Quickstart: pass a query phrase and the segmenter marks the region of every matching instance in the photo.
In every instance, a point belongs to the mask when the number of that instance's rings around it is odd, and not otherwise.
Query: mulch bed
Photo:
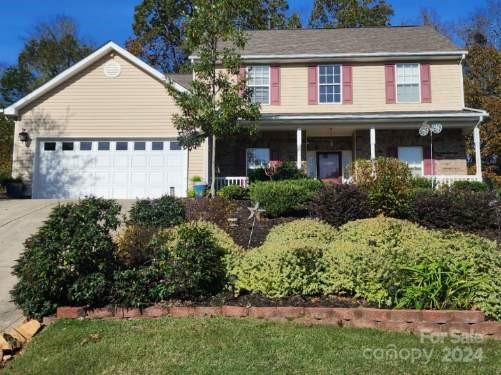
[[[225,291],[214,296],[197,298],[192,300],[170,299],[162,302],[162,305],[171,306],[214,306],[214,307],[226,305],[232,306],[257,307],[325,307],[350,308],[363,307],[377,307],[377,305],[369,303],[363,300],[355,300],[349,297],[331,296],[320,296],[316,297],[310,296],[293,296],[276,299],[268,298],[260,295],[252,294],[246,294],[235,296],[231,291]]]

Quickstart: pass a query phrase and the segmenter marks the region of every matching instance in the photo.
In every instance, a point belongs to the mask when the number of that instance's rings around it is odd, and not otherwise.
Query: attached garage
[[[110,42],[22,99],[5,109],[5,114],[15,119],[15,135],[25,131],[30,141],[23,142],[15,136],[13,155],[13,175],[21,177],[27,184],[27,194],[34,198],[74,199],[86,196],[93,196],[119,199],[154,198],[166,194],[182,197],[186,196],[190,179],[197,175],[207,180],[208,162],[206,144],[188,151],[181,148],[177,142],[178,132],[173,122],[173,116],[179,113],[179,109],[165,87],[166,80],[171,81],[179,92],[186,92],[190,86],[192,75],[172,75],[167,77],[114,43]]]
[[[187,151],[182,149],[175,140],[161,139],[46,139],[38,141],[32,192],[33,198],[57,198],[74,199],[86,196],[95,196],[118,199],[155,198],[165,194],[184,196],[187,190]]]

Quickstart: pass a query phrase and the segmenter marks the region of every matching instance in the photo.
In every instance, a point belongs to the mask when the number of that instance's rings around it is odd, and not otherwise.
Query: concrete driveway
[[[24,241],[27,237],[35,232],[47,217],[52,208],[58,204],[58,200],[0,200],[0,331],[4,330],[23,318],[22,314],[10,300],[9,292],[16,282],[15,277],[11,275],[12,267],[22,251]]]
[[[12,268],[22,251],[25,239],[36,232],[48,216],[53,207],[63,201],[53,200],[0,200],[0,333],[23,318],[22,314],[11,301],[9,292],[15,284],[16,278],[11,274]],[[118,202],[122,205],[122,213],[126,213],[135,200],[123,200]]]

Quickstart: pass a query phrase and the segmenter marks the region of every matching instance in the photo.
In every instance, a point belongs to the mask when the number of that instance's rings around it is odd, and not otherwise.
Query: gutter
[[[334,120],[344,120],[373,119],[397,119],[420,118],[466,118],[477,117],[477,114],[459,113],[448,113],[414,114],[405,113],[401,114],[380,114],[358,115],[341,115],[337,114],[311,115],[278,115],[262,116],[261,120]],[[483,116],[488,115],[485,111],[474,110]]]
[[[380,52],[358,53],[335,53],[313,54],[270,54],[266,55],[262,54],[248,54],[250,55],[242,54],[241,59],[257,59],[255,60],[264,59],[308,59],[331,58],[353,58],[396,57],[411,57],[434,56],[464,56],[469,52],[464,50],[460,50],[458,51],[434,51],[412,52]],[[192,60],[200,58],[196,55],[190,55],[188,58]]]

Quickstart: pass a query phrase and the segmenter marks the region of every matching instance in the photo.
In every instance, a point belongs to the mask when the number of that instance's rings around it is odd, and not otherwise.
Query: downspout
[[[464,86],[463,67],[463,62],[465,59],[466,54],[462,54],[459,64],[460,70],[460,80],[461,96],[462,106],[465,107],[465,103]]]

